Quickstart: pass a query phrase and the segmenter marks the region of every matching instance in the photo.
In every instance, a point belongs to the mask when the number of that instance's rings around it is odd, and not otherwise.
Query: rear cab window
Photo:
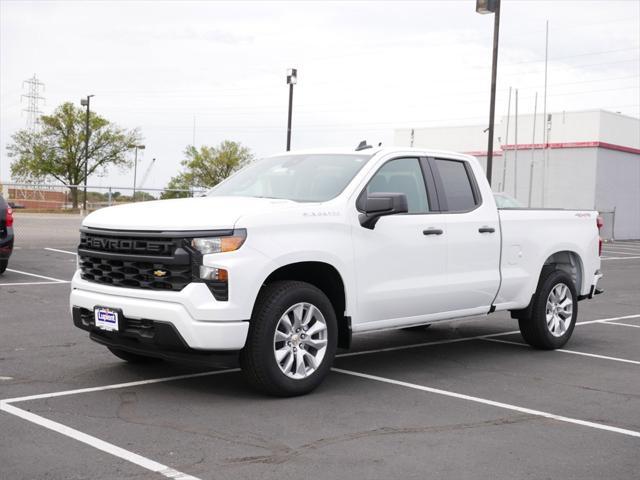
[[[481,202],[480,196],[469,164],[463,160],[443,159],[437,158],[433,160],[433,164],[437,170],[436,179],[438,186],[438,192],[441,202],[442,211],[463,212],[474,210]]]

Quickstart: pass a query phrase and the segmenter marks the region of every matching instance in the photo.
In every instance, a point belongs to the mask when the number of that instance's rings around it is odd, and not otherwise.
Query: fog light
[[[199,268],[200,274],[200,278],[204,280],[221,281],[228,281],[228,273],[226,270],[213,267],[203,266],[201,265]]]

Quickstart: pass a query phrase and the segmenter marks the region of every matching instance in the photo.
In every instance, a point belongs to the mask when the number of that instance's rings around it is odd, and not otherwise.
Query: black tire
[[[276,396],[288,397],[306,394],[316,388],[329,373],[337,347],[337,320],[332,304],[325,294],[313,285],[298,281],[278,281],[266,286],[259,296],[253,311],[246,344],[240,355],[240,364],[246,378],[253,387],[265,393]],[[302,302],[311,304],[320,311],[326,323],[326,339],[327,343],[324,357],[314,371],[304,378],[296,379],[288,377],[278,365],[274,351],[274,335],[280,319],[290,307]]]
[[[107,347],[109,351],[117,357],[129,363],[153,363],[163,361],[160,358],[142,355],[111,347]]]
[[[0,275],[4,273],[6,270],[8,266],[8,260],[0,260]]]
[[[522,335],[526,342],[533,347],[548,350],[560,348],[567,343],[571,336],[574,329],[578,311],[577,293],[572,278],[565,271],[550,269],[545,269],[542,273],[536,293],[533,298],[532,313],[530,318],[523,318],[519,319],[519,327]],[[571,294],[572,304],[572,313],[569,325],[561,336],[554,336],[547,325],[546,312],[547,299],[551,291],[561,283],[567,286]]]
[[[414,326],[402,328],[401,330],[405,331],[414,332],[418,332],[423,331],[430,327],[432,325],[430,324],[426,324],[422,325]]]

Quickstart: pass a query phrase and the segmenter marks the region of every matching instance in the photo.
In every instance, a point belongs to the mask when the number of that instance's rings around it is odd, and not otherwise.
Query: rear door
[[[445,295],[449,311],[484,309],[488,311],[499,288],[500,282],[500,230],[498,214],[493,198],[483,199],[470,163],[463,160],[443,158],[430,158],[429,163],[433,173],[443,220],[447,226],[447,281],[448,289]]]

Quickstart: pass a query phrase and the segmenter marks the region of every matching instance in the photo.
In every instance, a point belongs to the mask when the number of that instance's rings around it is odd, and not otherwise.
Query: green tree
[[[199,150],[193,146],[188,146],[184,153],[186,157],[181,163],[184,171],[173,177],[166,186],[161,198],[176,198],[189,196],[188,192],[177,192],[168,190],[175,189],[185,190],[198,189],[207,189],[216,185],[233,173],[247,164],[254,158],[250,150],[237,142],[225,140],[216,147],[201,146]]]
[[[68,102],[59,106],[53,114],[40,117],[41,128],[36,131],[20,130],[12,135],[12,142],[7,147],[9,157],[15,159],[10,168],[13,178],[22,181],[36,181],[53,178],[67,185],[79,185],[85,182],[85,128],[86,114],[85,110]],[[132,163],[128,154],[131,145],[140,143],[142,139],[138,130],[126,130],[121,128],[91,111],[89,119],[88,175],[103,175],[111,165],[125,167]],[[78,206],[78,188],[70,187],[71,195],[74,208]]]

